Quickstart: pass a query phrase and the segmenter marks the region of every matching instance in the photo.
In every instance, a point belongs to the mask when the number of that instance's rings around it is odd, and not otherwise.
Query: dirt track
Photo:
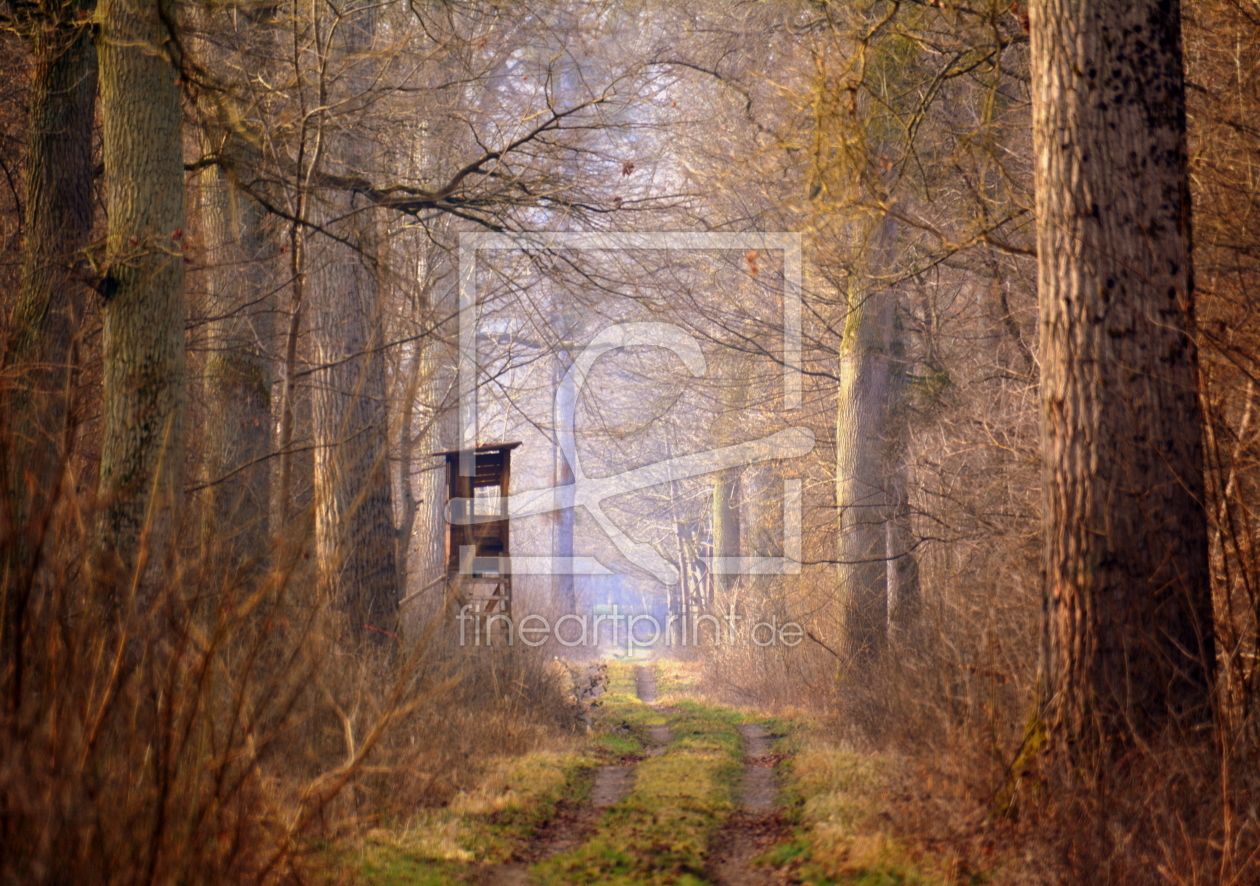
[[[783,874],[752,863],[776,843],[788,838],[790,832],[775,804],[778,788],[772,749],[775,737],[761,725],[743,724],[738,727],[745,744],[745,768],[738,793],[739,807],[713,839],[704,876],[717,886],[755,886],[790,883]],[[624,763],[598,768],[589,797],[580,804],[561,804],[554,818],[541,829],[525,851],[511,864],[483,866],[475,880],[484,886],[528,886],[530,865],[579,846],[596,828],[605,811],[626,797],[634,787],[636,763]],[[655,675],[650,667],[640,666],[635,669],[636,693],[644,704],[656,705],[658,697]],[[672,739],[668,726],[653,726],[648,729],[653,744],[644,750],[648,758],[663,753]]]
[[[789,838],[789,830],[775,804],[778,788],[778,782],[774,770],[775,758],[771,753],[775,737],[763,727],[753,724],[742,724],[739,729],[745,743],[745,770],[739,794],[740,807],[727,821],[710,846],[710,854],[705,873],[712,882],[721,886],[759,886],[763,884],[781,884],[789,882],[782,874],[766,867],[754,865],[753,861],[775,844]]]

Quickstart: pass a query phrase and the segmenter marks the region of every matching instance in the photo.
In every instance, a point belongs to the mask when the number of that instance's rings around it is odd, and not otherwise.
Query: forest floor
[[[579,884],[752,886],[756,884],[851,884],[869,886],[981,882],[953,853],[923,853],[896,839],[881,805],[898,788],[889,763],[813,737],[809,722],[711,703],[699,694],[696,669],[683,662],[661,660],[647,664],[612,661],[591,736],[579,745],[500,761],[479,787],[398,830],[377,830],[340,866],[350,865],[354,881],[386,886],[445,884],[508,886]]]

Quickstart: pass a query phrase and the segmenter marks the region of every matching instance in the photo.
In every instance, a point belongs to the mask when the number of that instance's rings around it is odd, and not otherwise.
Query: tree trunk
[[[270,481],[272,364],[266,349],[272,337],[275,298],[273,268],[275,245],[262,229],[264,210],[251,198],[232,186],[216,166],[203,173],[202,210],[209,283],[208,310],[210,314],[204,382],[207,417],[205,428],[205,479],[207,483],[204,535],[230,568],[256,569],[265,560],[269,542]]]
[[[185,218],[181,128],[182,117],[177,69],[170,56],[175,49],[163,20],[175,12],[170,5],[130,0],[105,0],[100,9],[100,76],[109,221],[103,295],[105,299],[103,329],[104,433],[99,491],[98,562],[131,571],[142,566],[141,547],[157,553],[169,538],[181,473],[186,392],[183,234]]]
[[[423,344],[417,344],[411,352],[400,360],[399,374],[406,381],[401,386],[396,451],[398,470],[399,517],[396,538],[396,569],[400,591],[404,597],[410,593],[410,570],[413,565],[410,548],[420,506],[415,491],[414,464],[417,459],[416,445],[420,438],[415,431],[415,406],[424,378]]]
[[[1197,389],[1179,8],[1172,0],[1090,4],[1046,0],[1032,5],[1032,49],[1042,370],[1045,606],[1043,680],[1048,728],[1058,741],[1100,742],[1151,733],[1171,723],[1201,722],[1207,716],[1214,661],[1202,471],[1201,417]]]
[[[888,509],[884,526],[885,535],[887,618],[890,634],[893,638],[913,628],[921,608],[921,600],[918,562],[913,552],[915,543],[908,494],[907,469],[904,463],[904,452],[895,452],[887,475],[885,488]]]
[[[448,494],[448,478],[444,460],[431,457],[431,453],[448,450],[458,444],[457,412],[454,401],[455,380],[454,359],[443,335],[436,334],[421,344],[422,380],[421,394],[424,430],[418,445],[423,467],[417,484],[419,502],[414,529],[416,562],[411,569],[412,585],[408,590],[413,592],[429,585],[445,574],[447,567],[446,543],[449,526],[444,516]],[[420,607],[422,617],[432,618],[442,610],[440,605],[429,605],[431,600],[441,600],[445,587],[434,588]],[[438,312],[444,312],[453,299],[438,296],[433,299]]]
[[[728,468],[718,473],[714,482],[712,496],[712,557],[731,560],[741,556],[740,496],[741,472],[739,468]],[[740,578],[728,568],[722,569],[715,562],[711,568],[711,586],[713,595],[724,599]]]
[[[554,576],[553,605],[558,614],[576,613],[577,609],[575,581],[570,565],[574,556],[575,508],[565,506],[555,512],[555,530],[554,557],[558,565]],[[575,427],[578,394],[568,373],[574,359],[566,344],[561,345],[554,359],[553,379],[555,386],[552,415],[553,419],[553,432],[558,440],[561,426]],[[558,444],[554,451],[553,485],[558,489],[571,489],[575,483],[574,469]],[[562,330],[562,338],[567,342],[571,330],[566,326]]]
[[[18,296],[10,338],[2,358],[3,365],[17,370],[4,396],[8,422],[5,453],[0,456],[5,507],[0,536],[11,538],[0,571],[5,577],[1,649],[6,659],[14,654],[33,579],[33,569],[45,519],[55,499],[63,459],[74,341],[86,291],[74,272],[92,227],[92,127],[97,83],[95,50],[88,27],[76,21],[39,23],[31,43],[33,60],[26,160],[25,236]]]
[[[316,448],[315,452],[316,548],[324,594],[347,612],[353,629],[392,630],[398,598],[393,511],[387,452],[384,358],[379,350],[379,309],[375,276],[353,251],[339,244],[329,247],[323,266],[311,275],[312,295],[322,303],[311,329],[316,336],[317,362],[326,367],[317,374],[313,403]],[[365,236],[355,236],[356,245],[364,245]]]
[[[917,569],[906,562],[912,558],[905,542],[909,525],[891,525],[899,500],[905,499],[904,463],[895,456],[894,415],[904,390],[902,347],[897,335],[895,290],[873,285],[851,285],[840,356],[836,446],[836,496],[838,512],[838,582],[843,608],[843,647],[854,663],[872,661],[886,646],[890,616],[900,617],[911,610],[904,602],[911,593],[910,580],[913,576],[917,596]],[[888,272],[897,225],[891,216],[884,216],[867,244],[871,281]],[[889,591],[895,591],[899,599],[894,602]],[[890,588],[890,576],[898,585]]]
[[[377,274],[377,214],[351,194],[332,194],[322,207],[321,227],[341,239],[324,238],[318,254],[309,253],[312,324],[317,364],[323,367],[315,375],[313,405],[315,441],[315,539],[322,591],[347,613],[353,631],[393,631],[399,595],[396,565],[396,535],[388,455],[385,361],[381,351],[383,322]],[[346,12],[336,27],[335,53],[349,68],[341,81],[328,87],[354,96],[362,91],[371,62],[358,57],[371,50],[375,29],[375,10],[370,8]],[[374,153],[370,139],[364,132],[341,129],[345,120],[329,121],[328,152],[346,170],[365,169]]]
[[[92,223],[92,127],[96,88],[96,54],[88,29],[81,22],[49,23],[38,28],[32,40],[33,65],[26,170],[25,234],[19,294],[5,364],[22,365],[29,399],[40,402],[43,420],[36,425],[41,445],[58,447],[65,407],[64,392],[73,335],[83,304],[83,284],[76,281],[74,271],[83,259],[79,252],[87,243]],[[45,484],[47,476],[35,476],[35,483]]]

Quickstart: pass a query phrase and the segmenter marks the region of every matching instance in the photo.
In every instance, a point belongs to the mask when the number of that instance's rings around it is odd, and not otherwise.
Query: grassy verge
[[[547,751],[496,761],[477,788],[457,795],[448,806],[419,815],[406,828],[392,831],[376,830],[369,833],[358,850],[342,863],[356,872],[355,881],[380,886],[424,886],[463,881],[471,872],[473,863],[507,863],[555,813],[560,800],[580,801],[589,790],[595,763],[590,753],[576,747],[567,750]]]
[[[659,699],[662,704],[668,704],[678,698],[692,698],[701,695],[701,670],[697,663],[677,660],[663,659],[653,665],[657,678],[657,687]]]
[[[857,754],[814,737],[801,729],[780,744],[785,755],[779,769],[795,836],[792,841],[774,848],[762,861],[766,864],[790,869],[796,882],[818,886],[935,886],[959,881],[953,876],[940,876],[930,863],[924,866],[922,856],[894,834],[880,802],[889,790],[891,763],[874,756]]]
[[[611,689],[601,719],[622,724],[631,732],[660,722],[669,727],[674,738],[664,753],[639,762],[634,788],[624,801],[611,808],[591,838],[578,848],[536,866],[535,873],[542,882],[554,884],[702,884],[703,859],[710,839],[731,811],[733,787],[741,771],[741,742],[735,725],[741,720],[737,712],[680,700],[662,712],[653,711],[635,699],[633,671],[628,665],[610,665]]]

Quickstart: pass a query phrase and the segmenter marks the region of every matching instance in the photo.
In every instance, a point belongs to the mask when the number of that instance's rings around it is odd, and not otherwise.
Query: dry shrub
[[[491,756],[526,751],[555,730],[564,713],[560,687],[546,677],[543,660],[520,649],[472,655],[448,648],[432,633],[403,641],[357,637],[346,630],[339,612],[310,598],[302,544],[276,543],[268,567],[224,570],[221,552],[185,551],[148,570],[141,590],[107,604],[86,565],[92,514],[64,501],[42,541],[43,558],[32,575],[4,574],[7,619],[16,600],[26,600],[0,680],[0,845],[0,881],[7,883],[263,883],[306,880],[312,868],[330,865],[329,845],[423,805],[443,802],[476,776]],[[7,557],[20,535],[37,529],[9,526],[1,542]]]

